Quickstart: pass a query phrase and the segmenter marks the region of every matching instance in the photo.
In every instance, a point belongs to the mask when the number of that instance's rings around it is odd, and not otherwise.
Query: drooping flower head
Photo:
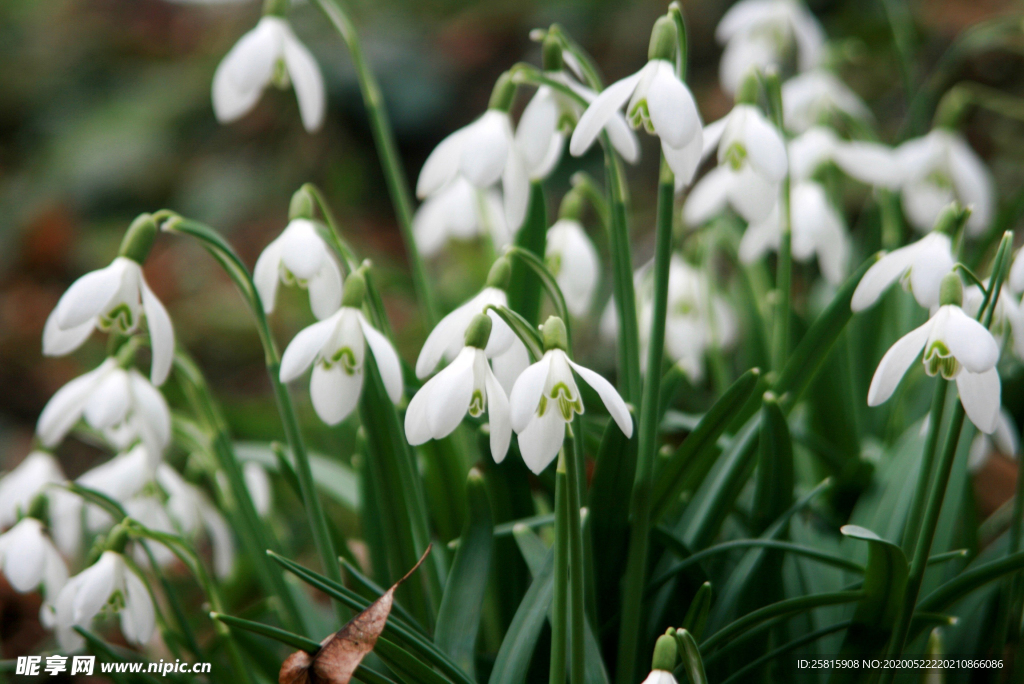
[[[286,19],[275,12],[262,17],[255,27],[244,35],[226,55],[215,72],[212,85],[212,98],[214,111],[220,123],[229,123],[241,118],[256,105],[265,89],[272,84],[283,89],[294,85],[302,122],[307,131],[314,132],[322,126],[326,110],[326,94],[322,75],[314,57],[295,35]]]
[[[307,218],[294,218],[280,235],[263,250],[254,267],[253,279],[266,313],[270,314],[274,310],[278,284],[295,285],[308,290],[311,308],[315,316],[322,320],[337,311],[342,297],[342,278],[340,268],[331,250],[317,231],[315,224]]]
[[[416,245],[423,256],[430,257],[438,253],[449,239],[468,240],[485,235],[490,238],[496,250],[500,250],[512,242],[512,234],[506,217],[501,193],[496,188],[479,189],[462,176],[457,176],[442,188],[425,199],[414,215],[412,227]]]
[[[26,516],[9,530],[0,535],[0,570],[15,591],[24,594],[41,588],[45,599],[40,611],[40,620],[45,625],[50,624],[49,618],[53,613],[53,604],[68,578],[67,566],[54,544],[48,536],[43,522],[35,517]]]
[[[595,390],[616,423],[627,437],[632,435],[633,427],[632,418],[625,403],[610,382],[597,373],[570,360],[566,352],[566,332],[564,323],[556,317],[550,317],[542,329],[545,346],[544,356],[520,374],[510,396],[511,425],[518,435],[520,451],[528,467],[535,473],[541,473],[555,457],[563,444],[566,426],[575,415],[584,413],[582,397],[573,375],[573,371]]]
[[[49,532],[60,549],[68,556],[76,554],[79,548],[81,534],[80,507],[80,498],[60,486],[67,482],[63,472],[53,455],[45,451],[37,450],[32,452],[17,466],[0,479],[0,530],[11,527],[23,516],[28,514],[32,505],[40,499],[45,498],[49,524]]]
[[[597,286],[600,267],[598,252],[579,220],[581,208],[579,191],[573,189],[568,192],[562,202],[559,219],[547,231],[545,251],[545,262],[561,289],[570,313],[578,318],[586,315],[590,309]]]
[[[144,315],[146,320],[153,354],[151,378],[154,385],[160,386],[167,377],[173,360],[174,338],[172,323],[164,307],[146,283],[141,266],[149,252],[157,231],[156,225],[150,215],[144,214],[135,220],[125,235],[118,257],[107,267],[87,274],[75,281],[60,299],[45,323],[43,338],[43,353],[49,356],[62,356],[80,347],[96,328],[128,335],[137,331]]]
[[[991,433],[995,430],[1001,404],[1001,384],[996,366],[999,356],[999,348],[991,333],[981,323],[965,314],[961,307],[963,290],[959,275],[951,273],[942,279],[940,306],[926,323],[902,337],[884,355],[877,368],[868,391],[868,406],[877,406],[889,398],[912,363],[924,350],[922,360],[927,374],[931,376],[941,375],[944,380],[955,380],[961,401],[968,417],[983,433]]]
[[[694,99],[685,83],[678,78],[673,61],[676,48],[676,30],[672,18],[664,15],[656,22],[651,35],[648,63],[638,72],[612,84],[599,93],[580,118],[570,141],[570,151],[573,156],[580,156],[587,151],[599,135],[625,104],[626,119],[635,128],[643,127],[647,132],[660,138],[663,153],[676,178],[677,184],[686,185],[691,181],[700,159],[702,147],[702,122]]]
[[[431,439],[442,439],[454,431],[467,413],[474,418],[480,418],[486,410],[489,423],[491,453],[495,461],[500,463],[506,455],[511,437],[508,399],[490,366],[485,352],[492,329],[491,317],[479,313],[474,315],[465,333],[465,345],[452,362],[433,378],[423,385],[410,402],[405,418],[406,437],[412,446],[422,444]]]
[[[863,121],[871,121],[871,113],[861,98],[855,93],[834,74],[823,69],[813,69],[793,76],[782,84],[782,95],[784,122],[787,129],[795,133],[802,133],[828,119],[837,113]]]
[[[326,424],[333,425],[345,419],[355,407],[360,397],[364,379],[364,361],[367,348],[372,353],[388,396],[396,403],[402,398],[403,382],[399,357],[386,337],[374,328],[365,317],[361,309],[366,287],[364,276],[358,269],[346,279],[341,308],[333,315],[300,331],[286,348],[281,361],[280,380],[286,383],[296,378],[312,365],[313,369],[310,384],[310,395],[316,413]]]

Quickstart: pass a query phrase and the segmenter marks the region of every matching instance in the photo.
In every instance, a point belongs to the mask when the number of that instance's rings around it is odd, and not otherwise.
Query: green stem
[[[780,373],[789,355],[791,307],[792,252],[791,179],[789,170],[781,183],[780,206],[780,224],[781,233],[778,254],[775,292],[777,293],[772,368]],[[780,80],[777,73],[769,73],[764,80],[773,121],[781,139],[786,139],[783,117]]]
[[[613,292],[619,327],[618,336],[618,384],[626,401],[636,406],[640,400],[641,387],[639,330],[637,316],[630,240],[625,201],[626,192],[620,164],[606,133],[602,133],[602,142],[604,150],[607,187],[610,199],[611,217],[609,241],[613,268]]]
[[[543,265],[545,259],[547,228],[546,203],[543,185],[535,181],[530,184],[529,202],[526,219],[515,240],[515,246],[536,256]],[[508,287],[509,301],[509,308],[519,313],[533,325],[537,325],[540,313],[541,293],[541,280],[526,264],[516,259],[512,264],[511,274]]]
[[[384,174],[406,248],[413,283],[423,318],[431,329],[439,319],[433,294],[422,259],[417,248],[412,229],[413,212],[412,197],[399,155],[392,128],[387,115],[379,85],[365,58],[358,35],[352,22],[339,0],[314,0],[347,44],[359,82],[361,91]]]
[[[556,511],[554,553],[554,572],[551,620],[551,644],[549,678],[549,684],[565,684],[567,656],[566,650],[567,644],[570,541],[569,537],[571,524],[568,497],[568,475],[564,445],[558,457],[555,490],[555,507]]]
[[[904,531],[902,547],[908,556],[916,547],[917,542],[926,503],[926,499],[934,468],[935,455],[947,393],[948,383],[940,378],[935,390],[929,418],[929,429],[923,450],[921,464],[911,509],[908,515]]]
[[[663,158],[659,183],[655,249],[653,310],[648,348],[647,370],[640,416],[636,474],[631,498],[632,518],[620,624],[617,681],[621,684],[632,682],[636,674],[637,652],[641,638],[641,621],[644,585],[646,577],[652,498],[651,494],[656,456],[661,372],[663,358],[670,264],[672,249],[672,217],[674,201],[674,176]]]
[[[583,684],[585,677],[585,577],[583,541],[580,511],[582,482],[581,477],[581,468],[583,456],[583,445],[582,420],[578,419],[573,423],[577,432],[573,435],[571,448],[565,450],[566,458],[565,470],[566,474],[568,532],[570,551],[569,565],[570,577],[569,623],[570,651],[570,684]]]

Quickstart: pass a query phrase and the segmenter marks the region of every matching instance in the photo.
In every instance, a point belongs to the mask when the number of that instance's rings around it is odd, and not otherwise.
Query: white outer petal
[[[360,395],[364,378],[364,371],[361,367],[349,376],[340,365],[336,364],[329,369],[318,363],[312,371],[310,385],[310,395],[315,412],[327,425],[336,425],[345,419],[355,408]]]
[[[612,84],[599,93],[579,119],[570,141],[570,153],[574,156],[581,156],[589,149],[602,130],[628,100],[639,83],[647,66],[636,73]]]
[[[374,357],[387,393],[393,403],[398,403],[401,399],[404,387],[400,360],[396,352],[386,337],[374,328],[365,318],[361,312],[357,312],[360,326],[370,350]]]
[[[173,325],[167,311],[140,274],[141,298],[149,330],[152,353],[151,380],[155,386],[161,386],[167,378],[173,364],[175,341]]]
[[[263,90],[271,80],[276,62],[281,57],[282,41],[282,19],[275,17],[265,17],[250,31],[242,36],[217,67],[212,84],[212,99],[215,115],[220,123],[229,123],[242,117],[258,102]]]
[[[541,359],[524,370],[516,381],[509,398],[511,425],[518,434],[524,430],[536,412],[546,383],[551,362],[551,352],[544,355]]]
[[[957,387],[961,402],[968,417],[977,428],[986,434],[990,434],[995,431],[999,415],[999,411],[1001,404],[1001,384],[997,370],[993,367],[983,373],[975,374],[963,369],[956,377]]]
[[[524,429],[518,432],[518,440],[521,454],[528,468],[536,474],[540,474],[555,458],[564,441],[565,429],[566,424],[555,406],[551,406],[544,416],[538,416],[534,415]]]
[[[728,201],[729,191],[733,181],[733,175],[730,169],[724,166],[720,166],[711,170],[699,181],[692,188],[683,206],[683,219],[690,226],[697,226],[712,218],[724,209]]]
[[[55,317],[58,327],[64,330],[75,328],[96,317],[104,311],[121,286],[125,272],[127,259],[119,258],[106,267],[86,274],[77,279],[61,297],[51,315]]]
[[[54,394],[41,412],[36,430],[44,446],[53,447],[62,440],[67,433],[82,416],[88,399],[96,387],[110,371],[116,367],[116,361],[109,357],[105,362],[92,371],[69,382]]]
[[[673,65],[666,60],[654,60],[657,69],[647,95],[648,107],[652,123],[657,134],[670,147],[677,149],[687,146],[701,133],[702,123],[694,100],[685,84],[676,77]]]
[[[932,329],[933,321],[929,320],[923,325],[908,333],[897,341],[886,353],[881,360],[876,370],[869,388],[867,402],[869,406],[877,406],[885,401],[890,397],[909,367],[920,354]]]
[[[125,593],[125,605],[121,612],[120,621],[122,633],[129,642],[141,646],[146,644],[152,636],[155,626],[155,611],[152,600],[148,590],[143,582],[126,564],[122,569]]]
[[[465,129],[465,135],[458,166],[460,174],[477,188],[484,189],[496,183],[501,176],[513,146],[511,126],[507,113],[497,110],[489,110]]]
[[[966,370],[972,373],[982,373],[994,367],[999,357],[999,348],[991,333],[981,323],[966,315],[958,306],[948,306],[949,315],[946,321],[943,339],[950,351]]]
[[[465,127],[454,132],[441,141],[427,158],[422,168],[417,182],[416,193],[418,198],[423,199],[433,194],[446,185],[457,175],[467,130]]]
[[[266,246],[258,258],[253,271],[253,280],[265,313],[272,314],[275,304],[277,291],[280,279],[279,272],[283,249],[282,240],[283,234]]]
[[[851,300],[851,311],[860,312],[874,305],[882,294],[912,265],[915,253],[908,246],[896,250],[884,256],[871,266],[860,280]]]
[[[296,335],[286,348],[281,360],[280,377],[281,382],[287,383],[299,376],[315,361],[324,346],[339,324],[343,309],[326,319],[318,322],[305,328]]]
[[[323,78],[316,60],[306,47],[298,40],[289,26],[285,25],[283,33],[283,56],[289,75],[295,90],[303,125],[308,132],[314,132],[320,128],[324,120],[326,109],[326,96]]]
[[[626,404],[612,384],[601,375],[570,360],[569,365],[581,376],[584,381],[596,391],[612,417],[627,438],[631,438],[633,431],[633,421]]]
[[[485,361],[485,386],[487,394],[487,406],[490,435],[490,445],[492,456],[496,463],[501,463],[506,456],[511,439],[512,430],[510,420],[510,412],[509,401],[497,378]]]

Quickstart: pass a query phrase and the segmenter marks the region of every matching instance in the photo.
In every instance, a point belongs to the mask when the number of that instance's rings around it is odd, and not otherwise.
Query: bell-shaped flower
[[[170,413],[163,395],[145,378],[133,369],[124,370],[114,358],[108,358],[99,367],[71,381],[55,393],[41,413],[37,425],[37,434],[45,447],[55,447],[82,417],[90,427],[100,432],[117,449],[125,449],[138,439],[145,444],[151,457],[158,460],[170,441],[171,429]]]
[[[144,445],[140,444],[130,450],[119,454],[107,461],[96,466],[79,476],[76,481],[79,485],[99,492],[124,505],[154,481],[155,465]],[[114,521],[107,511],[97,506],[89,504],[86,509],[85,521],[87,529],[92,532],[98,532],[110,526]]]
[[[174,350],[174,334],[172,324],[166,310],[146,283],[139,263],[125,256],[118,256],[108,267],[88,273],[74,282],[61,298],[46,322],[43,335],[43,353],[52,356],[66,355],[81,346],[96,328],[126,335],[136,332],[143,315],[146,319],[153,353],[151,379],[154,385],[161,386],[170,371]]]
[[[26,593],[42,587],[49,602],[54,600],[68,579],[68,572],[65,562],[47,534],[41,521],[32,517],[25,517],[5,533],[0,534],[0,570],[14,589],[20,593]]]
[[[508,112],[515,90],[508,74],[500,78],[493,91],[490,108],[479,118],[448,136],[430,153],[421,170],[416,189],[419,199],[426,199],[452,183],[457,177],[462,177],[477,189],[486,190],[501,180],[507,225],[513,230],[517,230],[525,218],[529,195],[529,183],[526,166],[514,138],[512,123]]]
[[[996,366],[999,356],[999,348],[991,333],[980,323],[961,310],[962,288],[958,275],[952,273],[943,278],[941,305],[926,323],[900,338],[884,355],[877,368],[868,391],[868,406],[876,406],[888,400],[912,363],[924,349],[923,358],[926,373],[931,376],[941,375],[943,379],[956,381],[961,402],[968,417],[982,432],[991,433],[995,430],[1000,407],[1001,384]]]
[[[782,67],[788,56],[795,52],[798,71],[806,71],[820,65],[824,49],[825,35],[818,21],[800,0],[742,0],[730,8],[720,20],[715,33],[717,41],[725,46],[719,72],[721,86],[728,92],[735,92],[754,69],[763,71],[770,66]]]
[[[792,178],[800,180],[812,178],[822,165],[831,162],[850,177],[871,186],[892,189],[898,188],[903,179],[902,169],[896,159],[894,150],[882,144],[865,141],[848,141],[840,139],[831,129],[820,126],[814,126],[790,141],[788,145],[790,171]]]
[[[956,265],[952,253],[951,238],[944,232],[935,230],[917,241],[886,254],[869,268],[860,281],[851,299],[851,309],[855,312],[860,312],[874,305],[883,293],[898,279],[904,289],[911,293],[922,307],[933,309],[939,305],[940,285],[944,276]]]
[[[341,308],[333,315],[300,331],[286,348],[281,361],[280,380],[286,383],[296,378],[313,365],[309,394],[316,413],[327,424],[334,425],[345,419],[355,407],[360,397],[364,379],[364,361],[367,348],[372,353],[388,396],[396,403],[401,399],[403,388],[402,372],[399,357],[389,341],[367,321],[360,308],[365,294],[365,281],[360,271],[355,271],[347,279]]]
[[[1017,459],[1019,446],[1018,431],[1011,414],[1001,406],[995,428],[991,435],[978,431],[971,443],[968,458],[968,468],[972,473],[980,470],[988,461],[995,451],[1011,458]]]
[[[597,286],[600,267],[598,252],[581,224],[576,219],[564,218],[559,220],[548,229],[545,256],[546,265],[554,276],[564,296],[567,308],[573,316],[582,317],[589,312]]]
[[[285,230],[264,249],[254,266],[253,279],[266,313],[271,313],[274,307],[279,282],[308,289],[311,308],[315,316],[322,320],[337,311],[342,298],[342,278],[340,268],[330,249],[310,220],[299,218],[291,220]]]
[[[58,642],[63,652],[74,652],[84,646],[85,640],[73,629],[77,626],[89,627],[94,618],[102,612],[119,613],[122,634],[129,643],[141,646],[149,642],[155,627],[155,612],[152,599],[144,582],[129,565],[119,552],[108,550],[92,565],[70,579],[57,596],[55,619]]]
[[[773,209],[780,193],[780,184],[787,172],[788,165],[786,147],[778,131],[764,116],[755,105],[740,103],[736,105],[728,115],[708,125],[704,133],[704,155],[717,148],[718,166],[696,183],[683,206],[683,218],[689,225],[698,225],[718,214],[728,204],[749,222],[763,221]]]
[[[452,362],[420,388],[410,402],[405,418],[405,431],[409,443],[415,446],[433,439],[442,439],[454,431],[467,413],[474,418],[481,417],[486,410],[489,423],[491,453],[495,461],[500,463],[506,455],[511,437],[508,398],[488,363],[485,351],[492,328],[491,318],[478,312],[473,318],[465,334],[465,345]]]
[[[638,129],[642,126],[648,133],[659,137],[665,158],[676,177],[676,185],[686,185],[691,181],[699,163],[703,144],[702,122],[694,98],[685,83],[678,78],[672,58],[675,41],[675,30],[670,18],[661,16],[652,31],[648,62],[641,70],[610,85],[597,95],[579,119],[570,141],[570,151],[573,156],[580,156],[587,151],[601,132],[625,106],[625,116],[632,127]]]
[[[791,235],[792,257],[798,261],[805,262],[817,257],[820,270],[827,281],[834,286],[840,284],[845,277],[851,247],[845,224],[841,215],[829,201],[822,185],[812,181],[794,183],[791,192]],[[783,230],[777,205],[766,220],[749,225],[742,238],[739,247],[739,258],[745,263],[754,263],[769,250],[778,251]]]
[[[1024,309],[1018,297],[1014,295],[1005,287],[1000,290],[1000,294],[994,309],[990,329],[1002,349],[1009,342],[1018,359],[1024,359]],[[976,284],[965,288],[963,309],[969,315],[976,318],[980,313],[984,298],[984,293]],[[987,280],[985,284],[987,288],[989,284]]]
[[[489,236],[495,248],[499,251],[512,242],[512,234],[507,223],[501,193],[492,188],[480,190],[462,176],[457,176],[448,184],[427,198],[418,209],[413,219],[413,232],[417,248],[423,256],[430,257],[438,253],[449,239],[468,240],[481,236]]]
[[[837,113],[863,121],[870,121],[873,116],[861,98],[855,93],[834,74],[823,69],[813,69],[794,76],[783,83],[781,89],[783,107],[784,123],[787,129],[795,133],[802,133],[830,118]]]
[[[265,89],[272,84],[283,89],[294,84],[302,122],[307,131],[314,132],[322,126],[326,109],[326,96],[323,78],[317,63],[307,48],[298,39],[285,18],[269,15],[263,17],[253,29],[244,35],[226,55],[215,72],[212,85],[212,98],[214,111],[220,123],[230,123],[244,116],[256,105]]]
[[[32,452],[17,466],[0,479],[0,530],[12,526],[22,515],[27,514],[32,503],[40,495],[47,499],[51,534],[58,547],[68,556],[76,555],[81,539],[80,498],[60,486],[67,482],[63,472],[56,460],[50,453],[38,450]]]
[[[598,394],[613,419],[628,439],[632,436],[633,422],[627,406],[610,382],[597,373],[571,361],[566,353],[566,338],[564,322],[552,316],[543,326],[546,351],[540,360],[527,368],[517,379],[509,400],[512,427],[518,435],[520,451],[527,466],[538,475],[553,461],[564,441],[565,428],[575,415],[584,413],[582,397],[573,374],[573,370]]]
[[[897,160],[903,175],[902,194],[902,205],[910,223],[921,232],[931,229],[944,208],[955,200],[972,210],[967,223],[967,232],[975,236],[981,234],[991,222],[995,208],[995,196],[993,179],[988,169],[960,133],[940,126],[922,137],[905,142],[896,149]]]

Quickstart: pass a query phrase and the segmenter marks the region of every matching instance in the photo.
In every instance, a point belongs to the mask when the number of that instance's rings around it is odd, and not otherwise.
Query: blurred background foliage
[[[289,197],[305,181],[322,187],[356,250],[374,261],[402,356],[412,362],[424,335],[412,297],[402,246],[347,51],[315,7],[299,2],[289,16],[298,35],[315,53],[327,82],[329,99],[327,124],[314,136],[302,130],[293,91],[269,91],[253,112],[234,125],[218,125],[209,102],[214,68],[233,43],[259,19],[261,3],[256,0],[215,4],[153,0],[0,0],[0,470],[10,469],[27,453],[38,413],[55,389],[100,361],[106,348],[100,335],[73,357],[43,360],[40,348],[42,325],[60,295],[75,277],[109,262],[127,225],[136,214],[166,207],[221,229],[249,264],[286,223]],[[349,3],[384,93],[409,177],[414,180],[426,155],[443,136],[476,117],[485,107],[495,77],[518,60],[539,64],[539,48],[528,39],[529,29],[559,22],[595,56],[609,81],[633,72],[646,57],[649,27],[667,6],[662,0],[615,2],[608,0],[354,0]],[[1015,10],[1010,0],[812,0],[809,4],[833,40],[829,60],[873,109],[883,141],[891,143],[928,130],[929,120],[908,120],[909,92],[971,80],[1011,93],[1024,94],[1024,32],[1001,44],[982,44],[951,65],[940,59],[963,28]],[[197,357],[222,401],[236,437],[250,441],[282,437],[251,319],[230,282],[211,259],[191,242],[161,238],[146,265],[146,278],[172,314],[179,341]],[[706,122],[725,114],[732,102],[716,85],[720,51],[713,30],[729,3],[724,0],[683,1],[690,34],[690,82]],[[1024,172],[1021,120],[974,109],[966,125],[967,138],[994,171],[1002,205],[1018,203]],[[446,311],[479,288],[489,263],[485,246],[460,243],[428,264]],[[652,255],[656,147],[644,137],[644,162],[628,171],[634,180],[632,225],[638,265]],[[318,450],[347,460],[352,456],[352,427],[327,428],[314,417],[305,392],[296,392],[309,442]],[[312,318],[302,293],[287,288],[272,320],[281,347]],[[73,478],[98,461],[100,452],[71,441],[60,450],[66,473]],[[551,211],[580,162],[567,157],[550,186]],[[1009,495],[1013,478],[1003,473],[983,485],[1000,502]],[[0,621],[5,652],[17,648],[8,615]],[[914,59],[904,63],[893,39],[895,25]],[[612,370],[613,349],[589,350]],[[603,173],[595,154],[581,163],[600,179]],[[849,198],[851,227],[863,196]],[[606,269],[608,244],[595,232]],[[598,344],[596,334],[576,337],[591,348]],[[607,300],[611,283],[604,282],[599,307]]]

